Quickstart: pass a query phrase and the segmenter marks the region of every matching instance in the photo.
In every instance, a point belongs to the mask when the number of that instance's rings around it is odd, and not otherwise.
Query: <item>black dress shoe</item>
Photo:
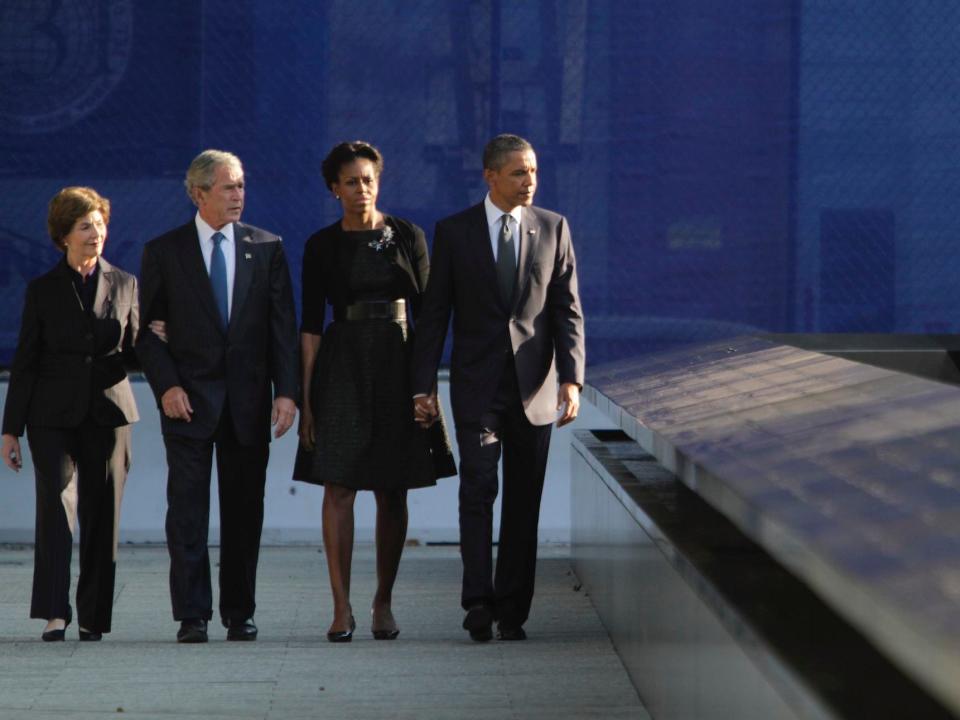
[[[257,639],[258,629],[251,617],[245,620],[228,620],[227,641],[254,641]]]
[[[329,642],[336,643],[340,643],[351,642],[353,633],[356,627],[355,618],[351,616],[349,629],[344,631],[332,631],[327,633],[327,638]]]
[[[47,631],[43,632],[41,637],[44,642],[65,641],[65,629],[71,624],[72,618],[72,608],[68,606],[66,615],[64,628],[60,629]]]
[[[208,641],[207,624],[206,620],[195,618],[181,620],[181,626],[177,633],[177,643],[205,643]]]
[[[41,637],[44,642],[65,641],[65,628],[63,629],[57,629],[43,632]]]
[[[469,608],[463,622],[463,628],[469,631],[471,639],[478,642],[485,642],[492,639],[492,630],[493,614],[491,609],[488,605],[478,604]]]
[[[79,631],[79,637],[80,641],[91,641],[96,642],[102,640],[102,633],[93,631],[88,631],[81,628]]]
[[[514,626],[506,625],[503,623],[498,623],[497,634],[498,640],[505,641],[519,641],[526,640],[527,636],[524,630],[521,626]]]

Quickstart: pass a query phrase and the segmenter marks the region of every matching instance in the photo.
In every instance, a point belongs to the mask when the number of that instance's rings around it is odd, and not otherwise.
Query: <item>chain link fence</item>
[[[939,0],[848,2],[804,1],[802,7],[798,63],[797,260],[797,329],[843,332],[891,332],[946,333],[957,330],[956,309],[959,303],[957,238],[960,222],[954,208],[960,189],[960,45],[960,5]]]
[[[0,366],[12,359],[25,283],[58,259],[44,231],[47,200],[65,184],[90,184],[112,199],[114,210],[106,256],[120,266],[137,271],[143,242],[192,217],[180,180],[191,158],[205,146],[234,150],[244,161],[248,184],[247,221],[282,234],[297,285],[303,239],[337,218],[339,207],[321,183],[319,161],[337,141],[362,138],[377,144],[387,158],[379,206],[431,230],[437,219],[483,199],[480,149],[498,131],[525,134],[537,148],[541,175],[537,203],[568,215],[573,229],[588,325],[589,363],[749,330],[950,332],[958,299],[953,245],[960,107],[957,34],[960,9],[944,1],[708,0],[465,0],[326,0],[168,0],[157,4],[131,0],[5,1],[0,4],[0,243],[0,287],[6,311],[0,318]]]

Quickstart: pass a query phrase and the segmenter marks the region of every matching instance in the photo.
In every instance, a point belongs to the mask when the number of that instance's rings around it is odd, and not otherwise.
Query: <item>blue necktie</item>
[[[228,292],[226,262],[221,243],[225,238],[222,233],[217,232],[211,237],[214,245],[211,257],[210,270],[210,276],[214,297],[225,329],[228,325]]]

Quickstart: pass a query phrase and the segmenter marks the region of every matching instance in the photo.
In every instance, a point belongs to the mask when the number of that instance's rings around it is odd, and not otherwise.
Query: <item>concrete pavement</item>
[[[120,554],[113,632],[100,643],[78,643],[76,624],[68,628],[66,643],[41,643],[42,621],[27,619],[32,571],[32,547],[0,546],[0,720],[135,718],[141,720],[257,718],[267,720],[310,718],[495,718],[500,719],[649,718],[589,600],[575,588],[567,546],[541,547],[537,593],[525,643],[472,643],[460,626],[458,549],[454,547],[409,547],[404,555],[393,605],[402,632],[396,641],[374,641],[370,633],[369,606],[375,583],[373,546],[359,543],[355,552],[352,597],[358,626],[353,643],[334,645],[324,639],[332,609],[323,554],[315,547],[289,546],[262,549],[256,619],[261,633],[256,643],[226,643],[220,622],[211,623],[208,645],[177,645],[167,589],[168,558],[164,547],[124,546]]]

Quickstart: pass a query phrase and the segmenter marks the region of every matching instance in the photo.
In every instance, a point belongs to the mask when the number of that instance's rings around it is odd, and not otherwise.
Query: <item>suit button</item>
[[[92,333],[88,333],[85,335],[85,339],[89,341],[91,341],[94,339]]]
[[[84,361],[87,365],[88,364],[92,363],[92,356],[88,356],[85,356]]]

